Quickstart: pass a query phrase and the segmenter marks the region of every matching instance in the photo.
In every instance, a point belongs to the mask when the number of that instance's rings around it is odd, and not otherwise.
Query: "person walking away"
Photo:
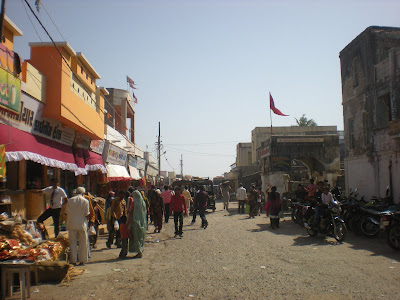
[[[257,214],[259,217],[262,211],[262,198],[261,191],[260,191],[257,189],[256,188],[257,192]]]
[[[277,190],[276,186],[271,186],[266,192],[268,196],[267,203],[265,209],[267,212],[267,217],[269,214],[270,220],[270,226],[272,229],[279,228],[280,214],[282,207],[280,196],[280,194],[275,190]]]
[[[91,247],[95,249],[96,247],[97,240],[99,235],[99,227],[102,222],[102,218],[99,206],[98,205],[98,200],[95,198],[93,198],[92,201],[92,205],[94,212],[94,221],[92,225],[93,225],[96,231],[96,234],[94,235],[90,235],[89,238],[91,246]]]
[[[131,236],[131,234],[130,234],[127,222],[127,218],[125,215],[121,216],[119,227],[120,225],[121,244],[121,250],[119,256],[120,259],[125,259],[127,255],[128,251],[128,240]]]
[[[164,190],[161,194],[162,200],[163,198],[164,208],[164,213],[165,223],[168,223],[170,211],[170,205],[172,194],[172,192],[167,185],[165,187],[164,185]]]
[[[133,258],[141,258],[143,254],[144,250],[144,244],[147,226],[147,213],[146,204],[140,192],[136,190],[132,192],[133,204],[129,206],[129,210],[127,214],[127,222],[130,234],[129,243],[129,249],[128,247],[130,253],[137,253]]]
[[[248,203],[250,207],[249,216],[249,218],[255,218],[255,217],[257,214],[257,204],[258,192],[253,185],[250,187],[250,191],[248,195]]]
[[[240,187],[237,190],[236,194],[236,198],[238,201],[238,213],[240,214],[244,214],[245,208],[245,206],[247,195],[246,189],[244,188],[242,183],[240,183]]]
[[[53,221],[54,231],[55,237],[57,237],[59,232],[60,219],[60,215],[63,202],[67,200],[67,196],[65,192],[62,188],[58,186],[58,182],[57,178],[52,178],[51,183],[52,181],[52,186],[47,187],[42,190],[43,193],[50,196],[50,204],[48,208],[37,218],[37,223],[42,223],[50,217],[52,217]]]
[[[175,195],[172,196],[171,200],[170,209],[170,213],[172,213],[173,212],[175,228],[175,237],[179,235],[181,238],[183,235],[182,229],[183,227],[183,211],[187,216],[187,211],[186,202],[184,197],[181,193],[181,191],[180,187],[176,187],[175,190]],[[178,225],[178,220],[179,222],[179,228]]]
[[[205,190],[204,186],[200,186],[199,192],[196,196],[194,202],[195,208],[199,213],[199,215],[202,221],[201,227],[205,229],[208,227],[208,221],[206,220],[205,213],[206,210],[209,197],[208,193]],[[196,217],[194,213],[192,224],[196,222],[195,221]]]
[[[220,188],[224,205],[224,210],[225,208],[228,212],[229,205],[230,195],[230,188],[229,181],[221,184],[221,188]]]
[[[190,193],[187,186],[185,186],[183,192],[182,190],[182,194],[185,198],[187,210],[190,211],[190,208],[193,201]]]
[[[151,203],[150,205],[153,218],[154,226],[155,226],[154,233],[158,232],[159,233],[162,229],[162,219],[164,211],[164,207],[162,198],[161,197],[161,192],[158,188],[154,193],[152,198],[151,199]]]
[[[90,214],[89,201],[84,198],[85,190],[83,187],[77,187],[77,195],[69,199],[66,206],[66,213],[67,217],[66,222],[66,227],[68,231],[68,235],[70,247],[70,263],[75,264],[79,261],[79,265],[82,265],[88,261],[88,251],[87,228],[88,218]]]
[[[115,232],[116,241],[115,243],[117,247],[117,248],[121,248],[121,240],[119,226],[119,222],[120,218],[124,215],[126,215],[126,202],[124,198],[125,196],[125,191],[121,190],[116,198],[114,198],[111,204],[111,221],[114,225],[115,226],[111,227],[112,231]],[[110,250],[112,243],[113,245],[113,234],[112,232],[109,236],[107,243],[106,241],[106,245]]]

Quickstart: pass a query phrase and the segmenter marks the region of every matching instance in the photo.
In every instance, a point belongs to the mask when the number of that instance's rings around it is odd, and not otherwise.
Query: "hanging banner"
[[[5,178],[6,174],[6,160],[5,149],[5,145],[0,145],[0,179],[1,179]]]
[[[90,149],[91,151],[101,155],[103,154],[104,146],[105,145],[104,140],[92,140],[90,144]]]
[[[111,144],[110,143],[107,152],[107,157],[106,162],[110,163],[124,166],[126,165],[127,157],[127,152],[118,147]]]
[[[71,147],[74,141],[75,131],[71,128],[63,126],[61,122],[51,119],[43,118],[42,115],[44,104],[36,100],[24,93],[21,94],[20,109],[19,114],[14,114],[9,111],[0,108],[0,123],[12,126],[20,130],[56,141]]]
[[[20,107],[21,87],[21,83],[20,79],[7,71],[1,68],[0,69],[0,106],[5,109],[17,114],[20,112]]]
[[[90,146],[91,142],[91,139],[87,136],[81,133],[77,132],[76,131],[74,143],[75,147],[84,149],[88,150]]]

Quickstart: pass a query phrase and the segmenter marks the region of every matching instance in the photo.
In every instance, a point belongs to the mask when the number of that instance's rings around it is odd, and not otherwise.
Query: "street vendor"
[[[42,188],[42,192],[50,196],[50,206],[38,217],[37,222],[42,223],[50,217],[53,219],[54,231],[55,237],[57,237],[59,232],[60,215],[63,202],[67,200],[67,196],[63,188],[58,186],[58,179],[54,177],[51,181],[53,185],[43,189]]]

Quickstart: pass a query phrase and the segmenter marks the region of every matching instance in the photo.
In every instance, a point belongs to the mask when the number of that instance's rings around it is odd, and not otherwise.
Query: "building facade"
[[[373,196],[385,197],[387,186],[391,188],[395,202],[400,203],[400,163],[399,159],[400,143],[400,28],[371,26],[359,35],[340,52],[343,109],[344,123],[346,188],[347,192],[351,189],[358,188],[359,193],[368,199]]]

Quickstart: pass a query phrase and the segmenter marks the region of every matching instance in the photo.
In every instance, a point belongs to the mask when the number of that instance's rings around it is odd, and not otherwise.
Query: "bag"
[[[90,226],[88,231],[89,235],[96,235],[96,230],[94,226],[95,225],[90,225]]]
[[[114,223],[114,230],[118,231],[119,229],[119,224],[117,220],[115,220]]]
[[[246,204],[245,210],[245,214],[250,214],[250,205],[248,204]]]

